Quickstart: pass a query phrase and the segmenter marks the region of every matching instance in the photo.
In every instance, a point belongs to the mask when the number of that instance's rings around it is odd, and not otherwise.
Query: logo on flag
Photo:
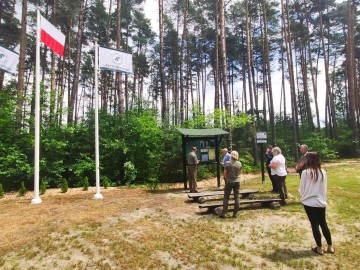
[[[40,21],[41,37],[41,41],[52,50],[56,53],[61,56],[64,56],[65,36],[62,32],[58,30],[58,29],[42,16],[41,17]]]
[[[113,62],[117,65],[121,64],[122,60],[122,57],[119,55],[114,55],[113,60]]]
[[[99,47],[99,68],[109,70],[126,73],[133,73],[132,70],[132,55],[118,50]]]
[[[18,72],[16,70],[19,60],[19,55],[16,53],[0,46],[0,69],[13,75],[14,75]]]

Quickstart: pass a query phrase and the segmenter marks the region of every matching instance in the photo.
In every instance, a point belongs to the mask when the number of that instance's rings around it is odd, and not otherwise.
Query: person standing
[[[301,196],[300,200],[304,206],[305,211],[311,224],[313,235],[317,246],[311,249],[312,251],[320,255],[324,255],[324,251],[322,247],[321,234],[319,228],[320,227],[328,245],[327,252],[332,253],[336,253],[332,243],[331,233],[328,227],[326,219],[326,207],[327,177],[326,172],[322,169],[319,155],[314,152],[308,152],[307,157],[307,164],[306,162],[307,169],[302,172],[301,176],[299,192]]]
[[[231,160],[225,165],[224,172],[224,176],[226,180],[223,202],[223,212],[218,216],[224,219],[228,210],[228,205],[231,192],[233,190],[235,203],[234,208],[233,217],[236,218],[239,210],[240,204],[240,173],[242,168],[242,164],[238,161],[239,155],[237,151],[231,151]]]
[[[270,145],[269,145],[266,150],[265,156],[266,162],[266,166],[268,174],[269,177],[272,184],[272,192],[277,193],[278,193],[278,191],[276,186],[275,181],[272,175],[271,174],[271,168],[269,166],[271,161],[273,157],[273,153],[272,152],[273,147]]]
[[[187,166],[189,178],[189,184],[190,192],[192,193],[196,193],[200,192],[197,190],[197,179],[196,181],[197,175],[197,166],[199,162],[197,156],[197,149],[196,147],[192,147],[192,151],[188,154],[187,159]]]
[[[281,199],[282,200],[281,204],[286,204],[285,200],[287,199],[287,189],[285,180],[287,176],[286,161],[285,157],[282,154],[282,150],[278,147],[274,147],[272,150],[273,156],[272,160],[270,162],[269,166],[271,169],[271,175],[272,175]]]
[[[299,148],[301,155],[300,159],[298,161],[297,165],[295,167],[296,172],[298,172],[301,178],[302,170],[303,172],[306,168],[307,161],[306,158],[308,151],[308,146],[304,144],[305,145],[301,145]]]
[[[223,156],[223,159],[221,163],[222,169],[224,171],[225,166],[229,161],[230,163],[231,158],[231,154],[229,153],[227,148],[223,148],[221,151]],[[224,179],[226,184],[226,179],[224,174]]]

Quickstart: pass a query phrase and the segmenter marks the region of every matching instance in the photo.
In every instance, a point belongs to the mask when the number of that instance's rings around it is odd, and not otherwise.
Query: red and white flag
[[[61,56],[64,56],[65,36],[65,35],[47,20],[42,16],[41,17],[40,21],[41,37],[41,41],[52,50]]]

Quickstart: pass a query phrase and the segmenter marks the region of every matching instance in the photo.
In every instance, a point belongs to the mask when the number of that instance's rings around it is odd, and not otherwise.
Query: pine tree
[[[18,192],[19,194],[19,196],[24,196],[26,194],[27,190],[25,187],[24,181],[22,181],[21,184],[21,186]]]
[[[4,196],[4,192],[2,184],[0,182],[0,198],[3,198]]]
[[[61,191],[62,193],[66,193],[68,190],[68,184],[66,179],[64,177],[61,184]]]
[[[84,178],[83,191],[87,191],[89,187],[89,181],[87,176]]]

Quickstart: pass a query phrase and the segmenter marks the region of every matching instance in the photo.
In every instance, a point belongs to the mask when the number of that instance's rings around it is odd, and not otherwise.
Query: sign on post
[[[16,53],[5,48],[0,46],[0,69],[13,75],[16,75],[17,71],[16,70],[19,60],[19,55]]]
[[[99,47],[99,68],[102,69],[114,71],[124,73],[133,73],[132,60],[132,54],[126,53],[118,50],[101,47]]]
[[[259,144],[266,144],[267,142],[267,132],[257,132],[256,137],[258,145]]]

